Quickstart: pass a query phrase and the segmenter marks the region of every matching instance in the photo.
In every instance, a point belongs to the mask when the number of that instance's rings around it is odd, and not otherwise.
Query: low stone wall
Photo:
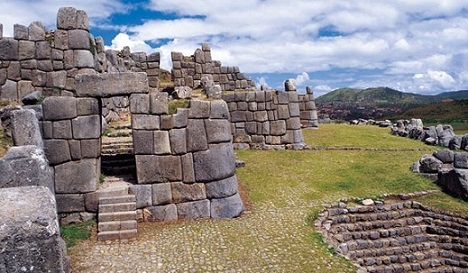
[[[315,226],[324,237],[326,242],[339,253],[349,258],[361,268],[358,272],[466,272],[468,268],[468,216],[450,213],[424,206],[416,202],[407,201],[387,204],[383,202],[373,205],[352,207],[344,203],[337,204],[322,212],[315,222]]]
[[[462,152],[454,152],[448,149],[434,151],[433,155],[423,155],[421,159],[413,163],[411,170],[424,176],[432,179],[441,186],[443,190],[452,195],[463,200],[468,201],[468,153]]]
[[[178,109],[176,114],[172,115],[168,114],[168,102],[167,93],[135,94],[130,97],[130,106],[132,117],[133,139],[137,173],[137,185],[131,186],[131,191],[137,196],[137,208],[145,208],[150,215],[150,220],[167,220],[209,218],[231,218],[236,217],[243,211],[243,205],[237,190],[238,186],[237,178],[235,174],[235,160],[230,132],[229,113],[226,103],[221,100],[206,101],[192,100],[188,109]]]
[[[60,236],[60,232],[54,195],[45,187],[30,187],[20,187],[0,189],[0,272],[16,273],[23,272],[40,272],[63,273],[71,272],[69,259],[67,253],[64,241]]]
[[[212,60],[210,44],[204,43],[201,49],[196,49],[193,56],[183,56],[183,54],[179,52],[172,52],[171,55],[173,65],[172,76],[176,87],[183,86],[187,86],[193,89],[200,87],[201,83],[202,77],[206,77],[213,81],[215,85],[220,85],[222,91],[230,91],[242,89],[256,89],[255,83],[244,74],[240,72],[239,67],[234,67],[222,66],[220,61]]]
[[[317,108],[316,107],[314,95],[311,87],[307,86],[306,89],[306,94],[299,94],[299,102],[300,116],[300,120],[302,127],[307,128],[318,128],[319,123],[318,120]]]
[[[234,147],[238,149],[303,149],[305,145],[301,128],[299,97],[296,91],[285,92],[281,91],[258,91],[254,92],[225,92],[222,96],[223,100],[227,102],[229,108],[231,120],[231,130],[233,137]]]

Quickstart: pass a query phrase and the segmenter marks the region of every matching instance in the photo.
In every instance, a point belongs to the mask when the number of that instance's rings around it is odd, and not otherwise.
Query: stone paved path
[[[313,207],[320,204],[299,204],[291,201],[285,206],[279,207],[272,204],[262,204],[238,219],[228,220],[210,220],[164,224],[151,223],[139,224],[139,232],[138,239],[125,243],[114,243],[90,241],[82,242],[70,250],[74,272],[159,272],[164,273],[177,272],[247,272],[356,272],[356,268],[342,258],[323,250],[317,255],[318,250],[325,248],[318,237],[313,235],[313,230],[307,220]],[[292,193],[284,192],[287,197]]]

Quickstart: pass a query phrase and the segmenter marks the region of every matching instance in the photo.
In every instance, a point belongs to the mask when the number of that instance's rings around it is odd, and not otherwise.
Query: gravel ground
[[[189,273],[196,272],[321,272],[356,272],[356,268],[344,259],[328,251],[318,236],[314,235],[312,227],[307,221],[313,208],[320,204],[301,204],[293,198],[286,198],[291,202],[279,208],[272,203],[264,203],[243,214],[240,218],[229,220],[207,220],[166,224],[156,223],[139,223],[138,238],[125,243],[109,242],[98,242],[94,239],[81,242],[68,251],[72,259],[73,272],[165,272]],[[283,192],[284,197],[289,197],[294,192]]]

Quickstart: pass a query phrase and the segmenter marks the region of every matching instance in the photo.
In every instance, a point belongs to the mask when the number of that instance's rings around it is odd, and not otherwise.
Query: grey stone
[[[30,24],[28,28],[28,35],[29,35],[28,39],[31,41],[41,41],[45,40],[45,28],[41,22],[34,22]]]
[[[175,181],[182,181],[182,172],[181,161],[180,156],[162,156],[140,155],[136,155],[137,180],[139,184],[160,183]]]
[[[72,120],[73,136],[74,139],[93,139],[100,138],[101,132],[101,123],[99,115],[92,115],[88,116],[80,116]]]
[[[61,121],[57,121],[53,122],[53,138],[64,139],[72,139],[72,130],[71,121],[69,120],[63,120]]]
[[[230,115],[229,116],[229,111],[227,103],[223,100],[212,100],[211,103],[210,118],[213,119],[229,119]]]
[[[178,219],[177,208],[175,204],[168,204],[170,205],[154,206],[147,208],[150,212],[149,221],[174,221]]]
[[[283,120],[279,120],[277,121],[271,121],[270,124],[270,134],[276,136],[280,136],[286,134],[286,122]]]
[[[71,160],[71,156],[68,142],[69,141],[65,140],[54,139],[44,140],[44,150],[48,160],[49,160],[49,164],[53,165],[57,165]]]
[[[278,105],[278,110],[277,108],[278,115],[278,119],[285,119],[285,120],[290,118],[290,114],[288,105]]]
[[[437,173],[442,167],[442,162],[438,159],[433,156],[429,155],[424,155],[420,160],[420,172],[423,173]]]
[[[70,151],[70,155],[72,160],[77,160],[81,159],[81,142],[78,140],[68,140],[69,149]],[[45,142],[47,142],[46,140]]]
[[[96,158],[100,157],[101,153],[101,144],[100,139],[84,139],[86,140],[81,140],[81,157],[84,158]]]
[[[206,199],[205,184],[201,183],[186,184],[181,182],[172,182],[171,185],[172,195],[172,199],[173,203],[180,203]]]
[[[224,143],[220,144],[211,144],[208,151],[195,152],[193,155],[196,181],[206,182],[220,180],[234,175],[235,171],[235,160],[232,143]]]
[[[228,120],[214,119],[208,119],[206,120],[205,121],[205,125],[207,137],[210,144],[215,143],[228,142],[232,141],[232,137],[230,128],[231,124]]]
[[[156,130],[160,129],[160,120],[159,116],[155,115],[149,115],[133,114],[132,117],[132,127],[133,129],[144,130]]]
[[[28,40],[29,38],[28,29],[26,26],[18,24],[14,24],[14,30],[13,28],[14,34],[14,38],[17,40]]]
[[[193,155],[192,153],[188,153],[186,154],[181,156],[182,169],[183,173],[183,182],[186,183],[194,183],[195,181],[195,172],[193,162]]]
[[[449,147],[447,147],[451,150],[460,150],[461,148],[462,136],[454,136],[449,142]]]
[[[433,156],[438,159],[443,163],[453,163],[454,159],[454,152],[450,150],[446,149],[442,150],[438,150],[433,153]]]
[[[235,175],[228,178],[222,180],[206,183],[206,194],[208,199],[219,198],[223,198],[227,197],[232,196],[237,193],[238,187],[238,181],[236,176]]]
[[[47,41],[39,41],[35,43],[36,47],[36,59],[39,60],[50,60],[52,56],[52,49],[50,43]]]
[[[30,145],[25,146],[17,146],[9,148],[6,154],[3,158],[0,158],[0,188],[27,186],[43,186],[48,188],[54,193],[54,175],[53,168],[49,167],[48,161],[44,153],[44,151],[36,146]]]
[[[175,89],[172,95],[175,99],[188,99],[192,97],[192,88],[191,88],[188,86],[178,86],[180,87],[175,87]]]
[[[0,98],[3,100],[10,101],[18,101],[17,84],[17,82],[10,80],[6,80],[5,84],[1,87]]]
[[[82,194],[56,194],[57,208],[58,213],[60,213],[81,212],[85,210],[84,195]]]
[[[289,104],[289,108],[290,116],[293,117],[298,117],[300,116],[300,112],[299,103],[291,103]]]
[[[56,205],[54,196],[47,188],[41,187],[20,187],[18,188],[0,189],[0,225],[2,228],[0,231],[0,249],[2,249],[2,254],[0,260],[0,268],[1,272],[20,272],[32,269],[31,272],[45,272],[58,273],[71,272],[65,244],[60,235]]]
[[[0,39],[0,48],[3,48],[0,52],[0,60],[10,61],[15,61],[19,59],[19,45],[18,41],[12,38],[4,38]]]
[[[173,129],[169,131],[170,146],[173,154],[177,154],[177,155],[181,154],[185,154],[187,152],[186,139],[186,129]]]
[[[456,169],[442,169],[438,174],[438,183],[443,189],[449,193],[466,201],[468,201],[468,170]]]
[[[68,48],[71,49],[89,49],[90,47],[90,36],[88,31],[80,29],[76,29],[68,31]]]
[[[238,193],[233,196],[221,199],[214,199],[211,201],[211,205],[210,209],[212,218],[229,218],[227,219],[238,217],[242,213],[243,209],[243,203]]]
[[[25,96],[21,99],[21,102],[25,105],[33,105],[38,103],[41,98],[42,94],[40,91],[35,91]]]
[[[190,107],[189,118],[208,118],[210,115],[210,110],[211,106],[209,101],[193,100],[190,103]]]
[[[20,80],[22,81],[19,81],[17,86],[18,88],[18,98],[22,99],[26,96],[32,93],[35,89],[32,84],[32,81]]]
[[[17,81],[21,80],[21,69],[20,62],[16,61],[11,61],[9,66],[7,67],[7,71],[8,79]]]
[[[72,161],[62,164],[55,166],[55,189],[57,193],[84,193],[96,191],[99,176],[98,169],[98,161],[95,159],[83,159],[79,161]]]
[[[34,59],[36,50],[35,43],[31,41],[26,41],[22,40],[24,41],[19,41],[18,45],[19,47],[19,52],[18,50],[19,57],[18,55],[18,60],[30,60],[32,61],[28,63],[31,64],[35,63],[35,59],[34,62],[30,59]],[[35,68],[37,67],[28,67],[32,69]],[[24,65],[23,61],[22,63],[22,66]],[[25,67],[23,67],[23,68],[27,68]]]
[[[300,118],[296,117],[292,117],[294,118],[287,119],[286,122],[286,129],[291,130],[296,130],[301,129],[301,125]]]
[[[38,120],[37,119],[34,111],[27,109],[25,110],[18,110],[13,112],[11,122],[12,128],[12,133],[13,141],[15,146],[30,145],[34,145],[43,148],[44,146]]]
[[[41,122],[43,121],[43,110],[42,105],[36,104],[38,105],[25,105],[24,104],[23,109],[35,111],[34,112],[37,120]]]
[[[212,85],[203,89],[208,98],[213,99],[221,99],[222,97],[222,89],[220,85],[216,84]]]
[[[79,98],[76,100],[77,106],[77,115],[83,116],[86,115],[99,115],[100,111],[99,110],[99,104],[97,99],[91,98]]]
[[[75,83],[76,93],[78,97],[106,97],[135,94],[132,96],[140,96],[136,93],[148,93],[149,89],[147,73],[142,72],[108,72],[110,73],[98,74],[79,74],[75,76]],[[148,111],[144,112],[134,112],[133,107],[131,107],[132,113],[148,113]]]
[[[134,147],[134,154],[141,154],[152,155],[154,152],[154,135],[153,131],[135,130],[134,130],[132,135]]]
[[[132,114],[146,114],[150,113],[150,104],[149,95],[145,94],[134,94],[130,96],[130,110]]]
[[[87,13],[82,10],[77,10],[72,7],[63,7],[59,9],[57,17],[57,28],[67,30],[76,29],[80,29],[89,30],[89,23]]]
[[[155,131],[154,134],[154,154],[158,155],[167,154],[171,154],[171,146],[169,138],[169,132],[167,131]]]
[[[76,99],[72,97],[66,97],[52,96],[45,99],[43,103],[44,119],[53,121],[56,120],[72,119],[77,117]]]
[[[174,128],[174,119],[172,115],[164,115],[160,116],[160,123],[161,121],[160,128],[163,130],[170,130]]]
[[[135,195],[136,199],[136,205],[137,209],[143,208],[147,207],[152,206],[152,195],[153,197],[152,189],[152,185],[130,185],[129,192],[131,194]]]
[[[182,128],[187,127],[188,123],[188,119],[189,111],[191,110],[184,108],[178,108],[177,111],[177,113],[173,115],[173,128]]]
[[[289,102],[289,96],[287,92],[277,91],[276,94],[277,100],[279,105],[280,104],[288,104]]]
[[[84,200],[85,206],[86,211],[93,212],[98,212],[99,198],[99,192],[91,192],[83,195],[84,196]]]
[[[450,140],[455,136],[453,129],[446,129],[444,130],[438,134],[438,141],[439,145],[443,146],[444,147],[449,147]]]
[[[74,66],[78,68],[94,68],[94,57],[92,53],[88,50],[74,50],[74,57],[73,55],[74,62]]]
[[[454,166],[455,168],[459,168],[468,169],[468,153],[455,153],[454,156]]]
[[[149,96],[151,113],[154,114],[168,114],[169,110],[168,105],[168,94],[164,92],[159,92],[161,93],[151,93]]]
[[[170,204],[172,202],[172,198],[171,183],[161,183],[159,184],[153,184],[152,187],[152,204],[155,206]]]
[[[208,200],[201,200],[199,201],[190,202],[184,203],[180,203],[176,205],[177,207],[178,218],[181,219],[194,219],[209,218],[210,216],[210,201]]]
[[[206,132],[204,125],[204,121],[201,119],[189,119],[187,129],[187,150],[188,152],[192,152],[206,150],[208,149],[208,142]]]

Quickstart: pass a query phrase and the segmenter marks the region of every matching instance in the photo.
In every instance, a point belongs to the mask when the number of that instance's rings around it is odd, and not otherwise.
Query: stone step
[[[136,220],[137,219],[137,215],[136,211],[124,211],[122,212],[105,212],[103,213],[99,212],[98,217],[98,222],[123,221],[134,220]]]
[[[133,174],[130,174],[126,175],[106,175],[104,179],[104,183],[116,183],[118,182],[131,183],[135,181],[135,177]]]
[[[99,203],[99,213],[103,213],[118,212],[132,211],[136,210],[136,202],[126,202],[126,203],[106,204]]]
[[[438,263],[435,261],[440,259],[439,252],[436,248],[432,250],[423,252],[417,252],[407,253],[400,255],[381,256],[371,257],[367,257],[358,259],[358,264],[361,266],[375,266],[395,264],[408,264],[417,263],[421,264],[423,263],[428,265],[427,267],[431,266],[431,263],[434,267],[436,265],[440,265],[443,263],[439,262]]]
[[[114,182],[112,183],[105,183],[101,186],[104,188],[99,189],[98,192],[100,198],[105,197],[113,197],[127,195],[129,194],[129,184],[125,182]]]
[[[135,195],[121,195],[123,196],[107,197],[103,197],[99,198],[99,205],[117,204],[124,203],[136,202],[136,198]]]
[[[401,255],[415,252],[420,251],[420,252],[427,251],[433,249],[437,249],[437,243],[430,241],[420,242],[413,244],[404,244],[394,243],[387,247],[374,248],[356,249],[352,249],[352,245],[347,245],[348,249],[348,252],[342,250],[346,249],[341,246],[342,252],[350,258],[356,259],[357,258],[375,257],[382,256],[390,256]]]
[[[107,156],[111,156],[123,154],[133,154],[133,146],[129,147],[114,147],[110,148],[104,147],[101,149],[101,155]]]
[[[107,137],[128,137],[132,135],[132,130],[130,129],[119,129],[115,131],[113,131],[113,130],[106,134]]]
[[[131,220],[127,221],[120,221],[104,222],[100,222],[98,225],[98,232],[118,231],[125,230],[136,230],[137,228],[137,221],[135,220]]]
[[[132,165],[134,166],[119,166],[101,167],[101,171],[106,175],[123,175],[136,176],[136,166]]]
[[[135,238],[137,237],[137,229],[133,229],[129,230],[111,231],[107,231],[99,232],[97,235],[98,240],[102,241],[107,240],[125,240]]]
[[[101,166],[107,167],[126,166],[135,166],[136,162],[134,157],[129,158],[115,157],[111,157],[103,156],[101,159]]]

